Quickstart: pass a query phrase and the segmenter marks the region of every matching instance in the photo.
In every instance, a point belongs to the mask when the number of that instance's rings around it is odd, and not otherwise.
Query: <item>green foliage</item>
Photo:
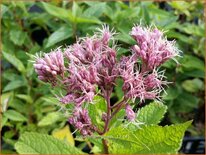
[[[12,110],[7,110],[4,114],[4,116],[11,120],[16,121],[21,121],[22,122],[27,121],[27,118],[20,113],[16,111]]]
[[[183,136],[185,131],[191,123],[191,121],[185,123],[176,125],[167,126],[161,127],[156,125],[144,126],[139,129],[134,130],[136,131],[131,131],[121,126],[116,128],[111,129],[108,133],[105,134],[104,138],[108,140],[109,146],[109,153],[115,154],[119,154],[120,152],[123,154],[130,154],[149,153],[156,154],[160,153],[162,154],[169,153],[173,154],[177,152],[181,146]]]
[[[103,129],[104,122],[102,120],[102,116],[103,112],[106,112],[106,102],[104,98],[99,96],[95,96],[93,102],[93,104],[85,105],[89,107],[88,108],[89,115],[91,119],[93,124],[97,124],[97,126],[98,128]]]
[[[158,124],[163,117],[167,110],[167,105],[166,107],[163,103],[159,102],[154,102],[140,109],[137,114],[137,118],[136,119],[141,122],[142,122],[147,125],[156,124]]]
[[[61,140],[54,138],[54,137],[43,134],[41,134],[33,132],[27,132],[23,134],[22,134],[19,140],[15,145],[15,149],[16,149],[18,153],[23,154],[84,154],[82,151],[76,148]]]
[[[3,114],[1,122],[2,150],[12,153],[17,138],[21,135],[27,140],[23,133],[27,131],[49,134],[57,128],[63,128],[67,121],[67,117],[61,115],[58,117],[56,111],[62,108],[58,101],[51,98],[51,87],[37,79],[32,63],[28,61],[30,59],[28,55],[36,54],[40,51],[48,52],[52,49],[61,45],[69,45],[75,42],[76,38],[91,35],[96,28],[100,27],[102,23],[106,23],[112,27],[120,33],[114,38],[120,48],[117,53],[118,57],[130,53],[126,50],[136,42],[128,34],[133,24],[141,23],[142,25],[151,24],[155,24],[157,27],[166,31],[167,38],[171,40],[175,39],[178,47],[182,50],[182,57],[178,58],[178,66],[172,61],[166,62],[161,69],[166,69],[166,75],[169,81],[173,82],[166,90],[167,94],[163,93],[163,99],[168,107],[168,120],[172,123],[180,123],[191,118],[195,111],[201,107],[204,103],[204,86],[205,70],[204,65],[205,49],[204,45],[205,39],[205,27],[203,17],[203,2],[163,2],[170,8],[161,8],[158,2],[99,2],[95,1],[81,2],[54,1],[50,2],[5,2],[1,3],[2,49],[1,71],[2,71],[1,107]],[[137,120],[149,125],[159,123],[166,110],[165,105],[153,103],[139,110]],[[106,111],[106,103],[100,98],[96,98],[95,106],[91,104],[88,106],[92,122],[97,123],[101,129],[103,122],[101,119],[101,114]],[[110,126],[113,131],[122,124],[122,121],[125,111],[121,110],[110,122]],[[119,80],[113,96],[119,100],[122,99],[123,93],[121,89],[122,81]],[[204,135],[204,132],[194,125],[191,133],[197,135]],[[102,151],[101,140],[97,139],[97,142],[93,141],[97,150]],[[153,126],[159,130],[165,130],[170,127],[161,127]],[[61,114],[66,111],[60,111]],[[194,124],[200,120],[194,121]],[[34,142],[38,144],[40,141]],[[149,112],[147,113],[147,107]]]

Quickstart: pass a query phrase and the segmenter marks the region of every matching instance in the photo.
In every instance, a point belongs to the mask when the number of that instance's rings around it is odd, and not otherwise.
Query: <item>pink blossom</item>
[[[90,135],[94,132],[95,128],[92,124],[91,121],[90,116],[89,118],[88,111],[85,109],[80,108],[82,107],[76,107],[73,112],[73,115],[68,119],[69,123],[75,126],[75,128],[77,128],[83,136]]]
[[[162,64],[167,60],[174,57],[179,55],[179,52],[175,46],[175,42],[173,41],[169,41],[163,36],[163,32],[159,30],[156,28],[146,28],[139,26],[134,26],[132,29],[132,31],[130,33],[133,38],[137,41],[138,45],[134,45],[132,48],[133,53],[134,53],[143,60],[143,71],[152,70]]]
[[[132,109],[130,105],[128,104],[127,103],[125,108],[127,119],[130,121],[134,121],[136,116],[134,111]]]
[[[34,64],[35,71],[37,72],[38,76],[39,79],[46,82],[50,82],[54,85],[56,83],[57,75],[63,76],[65,68],[64,65],[64,60],[62,52],[60,48],[55,49],[57,50],[50,52],[52,53],[46,54],[45,54],[43,58],[36,58],[36,60]]]

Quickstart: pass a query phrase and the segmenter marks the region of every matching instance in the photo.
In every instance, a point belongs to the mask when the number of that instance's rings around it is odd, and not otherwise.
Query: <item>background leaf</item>
[[[8,53],[4,51],[2,53],[5,59],[9,62],[15,67],[22,73],[26,72],[25,71],[25,68],[22,62],[17,58],[15,56]]]
[[[72,36],[72,31],[71,26],[67,25],[66,25],[64,26],[63,26],[53,33],[51,35],[48,39],[48,41],[46,45],[46,49],[47,48],[51,46],[54,45],[59,42],[68,38]]]
[[[4,116],[13,121],[18,121],[22,122],[27,121],[27,118],[20,113],[16,111],[12,110],[6,110],[8,111],[4,112]]]

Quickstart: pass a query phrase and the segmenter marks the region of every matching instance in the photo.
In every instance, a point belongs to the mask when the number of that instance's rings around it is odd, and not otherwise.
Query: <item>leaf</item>
[[[185,131],[191,123],[191,121],[188,121],[188,122],[181,124],[174,125],[161,127],[161,126],[154,125],[148,126],[143,126],[142,128],[132,132],[127,129],[128,128],[119,127],[111,129],[110,131],[105,134],[104,138],[107,139],[109,147],[109,153],[116,154],[122,153],[127,154],[142,154],[146,153],[153,154],[162,153],[160,154],[173,153],[177,153],[181,146],[183,136]]]
[[[92,17],[93,16],[98,18],[99,17],[103,14],[106,8],[106,3],[104,2],[102,3],[92,2],[90,2],[95,4],[93,5],[92,5],[87,9],[84,11],[84,15],[88,17]]]
[[[163,117],[167,110],[167,106],[160,102],[153,102],[148,105],[147,105],[139,110],[137,114],[137,120],[144,123],[148,125],[153,124],[158,124]]]
[[[22,62],[17,58],[15,57],[17,56],[11,55],[11,54],[4,51],[2,51],[2,53],[5,59],[9,62],[15,67],[18,69],[16,70],[18,70],[22,73],[26,72],[25,71],[25,68]]]
[[[78,4],[78,2],[77,4],[74,0],[73,2],[72,9],[72,15],[75,17],[77,17],[81,15],[82,11]]]
[[[74,18],[72,14],[71,10],[67,10],[59,7],[57,7],[48,3],[42,2],[40,3],[42,3],[45,10],[50,14],[51,14],[51,15],[64,20],[70,20],[72,23],[74,20]]]
[[[95,96],[93,102],[95,103],[93,104],[90,103],[88,106],[88,109],[89,115],[92,121],[92,123],[96,125],[100,130],[103,129],[104,122],[101,120],[103,112],[106,112],[106,102],[104,98],[99,96]]]
[[[5,5],[1,4],[1,16],[4,17],[3,14],[4,16],[4,12],[5,13],[10,9]]]
[[[115,92],[119,100],[122,99],[122,98],[124,94],[124,92],[122,90],[123,80],[121,79],[117,79],[116,82]]]
[[[11,30],[9,34],[9,36],[10,38],[13,43],[20,46],[23,45],[24,42],[27,36],[27,33],[25,32],[20,31],[22,30],[12,29]]]
[[[94,17],[90,18],[82,17],[77,17],[75,20],[76,23],[92,23],[101,24],[102,22]]]
[[[163,93],[163,100],[173,100],[177,98],[180,94],[181,93],[179,88],[178,90],[178,87],[168,87],[170,88],[166,89],[166,93]]]
[[[124,34],[122,33],[117,35],[116,34],[115,39],[128,44],[130,45],[134,44],[134,40],[127,34]]]
[[[15,145],[15,148],[19,154],[83,154],[83,152],[76,148],[68,144],[61,140],[55,138],[51,136],[45,134],[41,134],[33,132],[25,132],[25,133],[21,135],[19,140],[18,141]]]
[[[195,69],[205,71],[204,64],[204,62],[198,58],[194,56],[190,55],[184,55],[182,59],[180,59],[180,63],[182,66],[191,70],[191,69]]]
[[[18,121],[22,122],[27,121],[27,118],[20,113],[16,111],[12,110],[6,110],[8,111],[4,112],[4,116],[5,116],[9,119],[13,121]]]
[[[54,45],[59,42],[68,38],[72,36],[72,28],[68,25],[64,25],[66,26],[63,26],[59,29],[53,33],[52,33],[48,39],[48,41],[46,45],[46,49],[47,48],[51,46]]]
[[[186,91],[194,93],[194,92],[198,92],[199,90],[203,90],[204,89],[204,85],[203,81],[202,81],[199,79],[196,78],[192,80],[185,80],[182,84],[182,86]]]
[[[13,97],[13,92],[7,92],[9,93],[5,93],[1,94],[1,108],[2,112],[5,112],[6,111],[9,104],[9,101],[10,103]]]
[[[24,100],[29,103],[31,103],[29,104],[33,103],[33,101],[31,97],[31,96],[23,94],[17,94],[16,97],[17,97]]]
[[[49,113],[45,116],[38,122],[38,126],[43,127],[41,126],[45,126],[52,125],[53,124],[61,118],[59,113],[57,112],[52,112],[50,113]]]
[[[59,130],[53,131],[52,136],[58,139],[62,140],[66,140],[70,145],[74,146],[74,139],[68,125],[65,126],[65,127]]]
[[[10,82],[4,87],[3,92],[10,91],[10,90],[14,90],[14,89],[27,85],[21,80],[15,80],[17,81],[12,81]]]
[[[182,92],[178,98],[174,100],[174,104],[173,107],[175,110],[175,112],[181,112],[181,113],[185,112],[189,112],[193,110],[198,107],[198,102],[199,104],[200,99],[193,95],[194,94],[188,93],[184,91],[185,92]]]

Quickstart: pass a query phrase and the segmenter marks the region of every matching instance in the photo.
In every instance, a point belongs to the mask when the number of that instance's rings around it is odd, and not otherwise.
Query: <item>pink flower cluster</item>
[[[88,111],[85,109],[80,108],[82,107],[75,107],[74,111],[73,112],[73,117],[71,117],[68,119],[69,123],[73,125],[76,129],[78,129],[83,136],[90,135],[95,131],[95,127],[92,125],[91,120],[88,114]]]
[[[57,79],[57,75],[63,76],[65,71],[64,62],[63,53],[62,53],[60,48],[59,48],[54,51],[50,52],[52,53],[46,54],[45,53],[44,58],[38,58],[34,64],[35,71],[37,72],[38,76],[39,79],[45,82],[51,82],[54,86],[56,83]]]
[[[112,45],[112,47],[109,46],[114,42],[113,38],[114,32],[110,31],[108,27],[104,25],[94,36],[90,37],[81,38],[74,44],[65,48],[64,50],[58,49],[48,54],[45,54],[43,58],[37,58],[34,67],[40,80],[52,83],[54,87],[57,81],[60,78],[61,85],[63,85],[66,91],[66,95],[59,100],[65,104],[69,104],[73,103],[75,107],[71,117],[69,118],[69,122],[75,126],[83,135],[91,135],[91,133],[95,131],[95,127],[92,124],[88,114],[87,110],[82,108],[83,103],[91,103],[95,95],[97,95],[96,90],[100,90],[100,95],[108,99],[115,85],[115,81],[117,77],[122,78],[124,82],[122,88],[124,92],[124,101],[139,99],[142,103],[145,99],[159,99],[159,94],[163,89],[163,85],[167,85],[167,81],[163,81],[164,75],[164,71],[158,72],[157,68],[168,59],[173,58],[178,55],[178,51],[175,47],[173,41],[167,41],[163,36],[164,33],[155,28],[146,28],[139,26],[134,26],[130,34],[136,41],[138,45],[134,45],[131,49],[132,55],[122,57],[119,62],[117,61],[116,46]],[[125,108],[128,121],[133,121],[135,118],[135,114],[130,105],[126,101]],[[108,122],[106,115],[102,118],[107,122]],[[141,64],[136,60],[141,59]]]
[[[179,52],[178,51],[176,47],[175,49],[175,42],[173,41],[169,41],[163,36],[163,32],[158,30],[157,28],[147,28],[140,26],[134,26],[132,29],[132,31],[130,33],[133,38],[137,41],[138,45],[134,45],[132,48],[133,53],[135,53],[137,57],[140,57],[142,61],[142,66],[144,71],[152,70],[157,67],[164,63],[167,60],[176,56],[178,56]]]

